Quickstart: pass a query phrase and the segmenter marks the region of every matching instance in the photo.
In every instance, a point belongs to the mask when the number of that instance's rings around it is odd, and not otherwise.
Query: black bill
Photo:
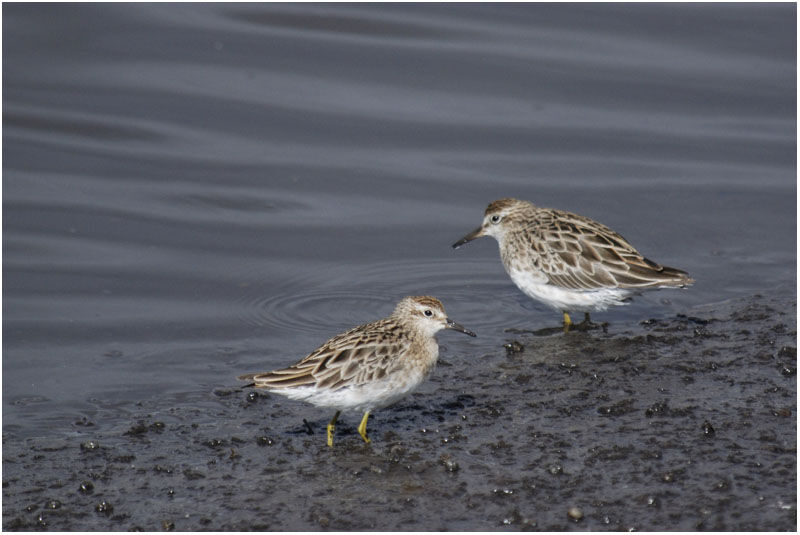
[[[452,245],[453,248],[456,249],[470,241],[482,236],[482,232],[483,228],[479,227],[473,231],[462,238]]]
[[[458,331],[473,337],[477,337],[475,333],[465,328],[459,324],[447,318],[446,323],[446,328]]]

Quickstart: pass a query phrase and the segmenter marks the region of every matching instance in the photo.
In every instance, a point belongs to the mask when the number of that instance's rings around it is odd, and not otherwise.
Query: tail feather
[[[670,280],[675,282],[679,287],[687,286],[692,284],[696,281],[690,277],[688,273],[684,271],[679,269],[666,266],[661,266],[661,273]]]
[[[694,281],[687,272],[679,269],[661,265],[646,258],[643,258],[644,262],[653,270],[654,274],[659,279],[658,284],[665,286],[684,287],[692,284]]]
[[[290,369],[279,370],[263,373],[252,373],[239,376],[238,379],[244,381],[252,381],[252,385],[247,385],[258,388],[279,389],[287,387],[292,387],[305,385],[314,383],[314,378],[306,373]]]

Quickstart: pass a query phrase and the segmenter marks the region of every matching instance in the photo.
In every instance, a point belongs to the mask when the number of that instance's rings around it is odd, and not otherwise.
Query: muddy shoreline
[[[649,319],[596,331],[544,336],[512,332],[498,337],[497,351],[486,355],[454,355],[443,345],[440,365],[429,383],[411,397],[374,415],[369,426],[373,444],[365,445],[355,431],[359,415],[342,415],[334,449],[325,446],[324,427],[331,415],[300,403],[236,388],[235,369],[214,392],[188,392],[181,402],[151,400],[131,409],[131,418],[116,422],[83,421],[35,439],[19,441],[3,433],[3,530],[796,530],[796,303],[793,296],[753,296],[665,319]]]

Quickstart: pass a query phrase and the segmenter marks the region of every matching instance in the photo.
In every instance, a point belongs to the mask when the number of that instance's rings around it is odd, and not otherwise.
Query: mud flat
[[[363,444],[355,431],[357,414],[340,419],[335,448],[325,447],[324,426],[331,414],[277,397],[235,388],[232,374],[213,392],[189,392],[177,399],[147,401],[130,408],[130,418],[113,422],[80,421],[63,431],[28,440],[3,439],[3,530],[651,530],[796,530],[796,302],[792,296],[754,297],[693,310],[684,315],[591,331],[544,336],[509,332],[493,354],[456,355],[443,348],[441,364],[425,388],[394,407],[376,413],[369,426],[373,444]]]

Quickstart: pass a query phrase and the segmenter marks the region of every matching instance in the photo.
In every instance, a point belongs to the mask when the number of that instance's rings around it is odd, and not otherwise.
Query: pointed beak
[[[465,244],[475,239],[483,236],[483,227],[479,227],[462,238],[452,245],[453,248],[456,249]]]
[[[476,337],[475,333],[465,328],[459,324],[447,318],[446,321],[446,328],[458,331],[468,335],[472,337]]]

